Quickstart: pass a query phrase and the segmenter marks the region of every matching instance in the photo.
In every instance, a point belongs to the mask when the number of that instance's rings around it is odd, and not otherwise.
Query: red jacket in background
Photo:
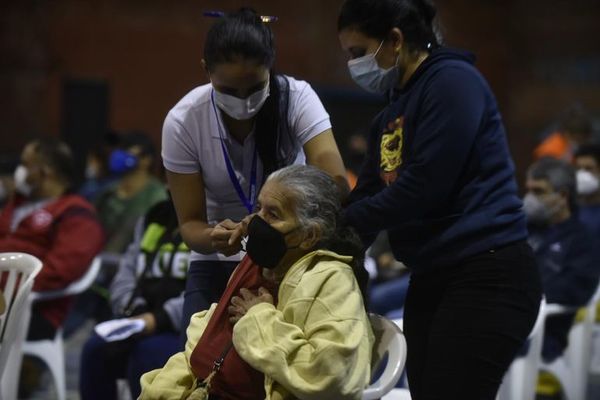
[[[17,197],[6,205],[0,214],[0,252],[24,252],[38,257],[43,263],[42,269],[34,280],[33,291],[45,291],[63,288],[83,275],[93,259],[102,249],[104,242],[104,234],[92,205],[80,196],[69,194],[63,196],[30,214],[20,222],[15,231],[11,232],[10,227],[15,208],[25,203],[25,199]],[[39,312],[57,328],[65,320],[72,298],[63,298],[44,302],[38,305]]]

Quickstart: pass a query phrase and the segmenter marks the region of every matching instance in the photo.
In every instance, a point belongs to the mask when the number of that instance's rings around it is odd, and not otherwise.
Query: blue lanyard
[[[236,191],[242,203],[247,209],[250,215],[254,210],[256,202],[257,189],[257,157],[256,144],[255,142],[251,171],[250,183],[248,192],[248,196],[246,196],[236,175],[230,158],[227,149],[225,145],[224,130],[221,126],[214,99],[214,90],[211,94],[211,99],[219,131],[219,135],[223,154],[230,180]]]

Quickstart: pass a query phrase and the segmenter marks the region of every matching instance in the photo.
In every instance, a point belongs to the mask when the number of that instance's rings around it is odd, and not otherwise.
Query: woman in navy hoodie
[[[373,121],[370,134],[369,151],[344,216],[368,245],[380,231],[387,230],[394,255],[413,270],[405,306],[404,325],[408,348],[407,370],[412,399],[493,399],[505,372],[533,326],[541,298],[540,282],[532,252],[526,241],[526,224],[514,177],[514,168],[508,149],[504,127],[493,95],[486,81],[473,65],[474,57],[469,53],[442,47],[434,25],[435,7],[426,0],[346,0],[339,15],[338,28],[341,47],[351,55],[348,65],[352,78],[365,90],[390,95],[390,103]]]

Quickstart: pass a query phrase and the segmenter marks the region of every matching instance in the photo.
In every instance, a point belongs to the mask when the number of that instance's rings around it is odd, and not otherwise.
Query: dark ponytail
[[[288,119],[288,108],[289,86],[286,78],[280,75],[276,75],[272,69],[275,57],[275,41],[273,33],[268,23],[264,23],[260,16],[251,8],[242,8],[238,11],[226,14],[211,27],[207,34],[204,50],[204,59],[209,72],[221,63],[234,62],[240,58],[246,60],[251,60],[270,69],[270,94],[256,117],[256,138],[257,152],[262,162],[265,176],[278,169],[292,163],[293,143],[289,132]]]
[[[338,31],[346,29],[355,29],[370,37],[380,40],[385,39],[391,30],[396,27],[401,30],[408,47],[411,51],[422,50],[430,50],[441,45],[442,39],[435,20],[436,14],[436,9],[431,0],[346,0],[342,6],[338,19]]]
[[[256,142],[257,150],[263,164],[263,169],[265,177],[278,169],[292,164],[294,160],[294,143],[291,135],[288,121],[289,97],[289,81],[282,75],[276,75],[271,69],[270,80],[270,94],[265,103],[257,115],[256,120]]]

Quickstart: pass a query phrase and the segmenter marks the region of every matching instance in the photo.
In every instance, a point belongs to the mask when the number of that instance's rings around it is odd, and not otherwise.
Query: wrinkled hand
[[[241,222],[237,224],[236,228],[233,231],[231,235],[229,240],[229,244],[237,243],[241,243],[243,237],[247,236],[248,226],[250,220],[257,214],[250,214],[244,218]]]
[[[226,256],[230,256],[238,253],[241,249],[241,237],[232,239],[232,235],[236,230],[239,224],[234,222],[227,218],[226,220],[222,221],[215,226],[210,234],[211,242],[212,247],[218,252],[222,253]]]
[[[245,288],[240,289],[240,293],[241,297],[235,296],[231,298],[231,305],[227,308],[230,315],[229,321],[234,324],[245,315],[250,308],[257,304],[264,303],[274,304],[273,298],[269,291],[263,287],[260,287],[256,296],[249,290]]]

